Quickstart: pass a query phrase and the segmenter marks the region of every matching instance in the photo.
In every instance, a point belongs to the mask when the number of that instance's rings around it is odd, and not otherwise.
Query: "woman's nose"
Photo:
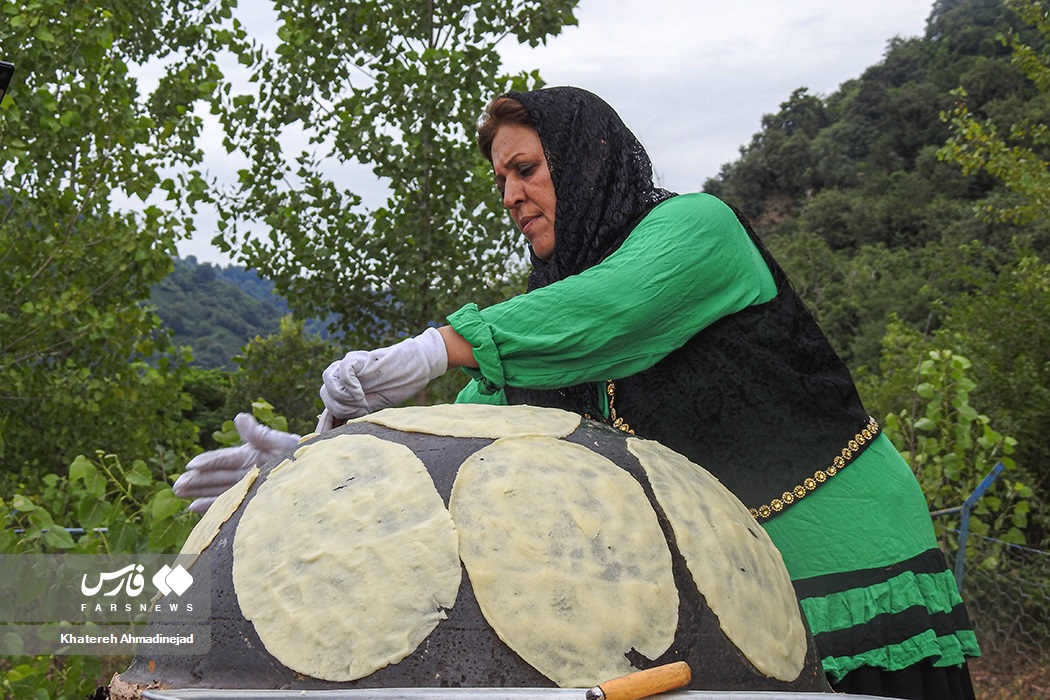
[[[518,183],[507,182],[504,189],[503,196],[504,206],[508,209],[514,208],[519,205],[524,201],[524,192],[522,187]]]

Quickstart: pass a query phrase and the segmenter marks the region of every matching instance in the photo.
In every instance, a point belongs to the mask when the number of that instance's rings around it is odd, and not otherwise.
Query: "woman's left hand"
[[[295,449],[300,439],[299,435],[273,429],[259,423],[250,413],[239,413],[234,420],[234,424],[243,444],[209,451],[196,456],[187,464],[185,473],[181,474],[171,488],[179,498],[194,499],[188,510],[203,514],[215,499],[243,477],[252,466],[261,466],[281,454]]]

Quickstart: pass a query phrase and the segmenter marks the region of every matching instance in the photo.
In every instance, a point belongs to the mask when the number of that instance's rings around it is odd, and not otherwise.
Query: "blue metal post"
[[[966,547],[968,535],[970,514],[976,503],[997,478],[1005,468],[1000,460],[965,501],[961,509],[961,520],[959,534],[959,545],[956,557],[955,568],[955,578],[958,590],[962,592],[963,579],[965,564]]]

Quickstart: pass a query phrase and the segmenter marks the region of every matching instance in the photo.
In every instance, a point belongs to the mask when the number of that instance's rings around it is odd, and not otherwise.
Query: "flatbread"
[[[443,404],[431,406],[416,406],[389,408],[355,419],[349,422],[371,422],[396,430],[445,436],[469,438],[474,437],[494,439],[505,437],[533,435],[538,436],[564,437],[577,430],[581,421],[580,415],[556,409],[524,405],[500,406],[477,404]]]
[[[334,681],[351,681],[410,655],[444,617],[454,602],[462,578],[454,523],[423,464],[407,447],[371,436],[342,434],[301,446],[293,459],[273,470],[244,510],[234,541],[232,580],[243,615],[252,622],[268,652],[288,668],[313,677]]]
[[[673,579],[671,557],[653,508],[638,482],[619,466],[586,447],[547,437],[502,438],[473,454],[460,468],[451,493],[450,508],[460,536],[460,552],[481,610],[499,637],[528,663],[562,687],[586,687],[636,670],[624,654],[633,649],[654,660],[672,645],[678,622],[679,595]]]
[[[808,642],[796,596],[781,556],[767,534],[742,503],[711,474],[679,454],[656,442],[629,437],[627,449],[638,458],[650,481],[656,498],[671,525],[676,540],[699,591],[717,617],[724,633],[760,673],[785,681],[794,681],[802,671]]]
[[[183,545],[176,561],[188,570],[203,550],[211,544],[221,527],[238,509],[251,486],[259,475],[259,468],[252,466],[240,480],[217,497],[192,530]]]

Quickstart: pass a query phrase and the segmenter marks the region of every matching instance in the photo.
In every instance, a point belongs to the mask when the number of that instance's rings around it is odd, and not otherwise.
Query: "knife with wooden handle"
[[[691,670],[686,662],[680,661],[636,672],[604,682],[588,690],[584,700],[634,700],[681,687],[689,683],[691,679]]]

